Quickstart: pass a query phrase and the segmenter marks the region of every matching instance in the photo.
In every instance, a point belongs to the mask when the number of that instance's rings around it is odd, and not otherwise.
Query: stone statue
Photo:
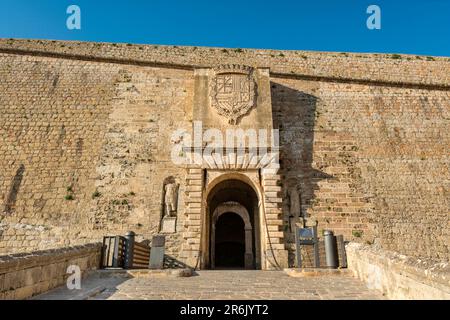
[[[165,209],[164,216],[167,217],[172,217],[176,216],[177,211],[178,189],[179,185],[175,182],[170,182],[165,185],[164,207]]]
[[[296,186],[291,186],[293,187],[288,188],[287,193],[288,206],[289,214],[289,224],[291,232],[294,232],[295,226],[301,216],[301,205],[300,196]]]
[[[300,217],[301,206],[300,201],[300,197],[296,187],[292,187],[288,189],[289,209],[290,216],[297,218]]]

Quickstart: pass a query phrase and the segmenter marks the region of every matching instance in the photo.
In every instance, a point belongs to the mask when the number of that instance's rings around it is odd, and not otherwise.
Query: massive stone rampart
[[[105,234],[124,234],[129,230],[135,231],[141,241],[158,232],[162,215],[163,183],[170,176],[183,183],[187,171],[171,162],[171,134],[175,129],[191,127],[194,90],[194,69],[226,63],[243,64],[270,68],[274,128],[279,128],[282,147],[281,168],[284,190],[293,184],[300,190],[302,211],[318,219],[320,229],[332,229],[351,240],[380,243],[384,248],[417,257],[449,260],[449,217],[450,63],[449,58],[380,54],[358,54],[136,45],[0,39],[0,250],[1,254],[100,241]],[[168,238],[169,254],[177,257],[183,245],[182,231],[185,225],[181,198],[176,232]]]

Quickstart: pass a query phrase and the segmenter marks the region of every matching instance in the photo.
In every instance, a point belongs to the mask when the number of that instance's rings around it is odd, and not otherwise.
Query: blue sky
[[[450,56],[450,0],[307,0],[274,0],[270,1],[236,0],[189,0],[181,1],[159,0],[126,0],[121,1],[105,0],[0,0],[0,38],[29,38],[153,44],[286,49],[330,51],[409,53],[416,54]],[[81,30],[67,30],[66,25],[66,9],[71,3],[81,7]],[[366,10],[371,3],[381,7],[381,30],[369,30],[366,26],[367,15]]]

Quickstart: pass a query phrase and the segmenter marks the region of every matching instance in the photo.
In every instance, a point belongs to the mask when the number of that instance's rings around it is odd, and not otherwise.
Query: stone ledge
[[[357,79],[362,81],[379,82],[385,82],[389,84],[401,83],[425,85],[443,85],[448,88],[449,80],[447,73],[448,62],[446,57],[434,57],[432,61],[418,60],[414,55],[397,55],[402,59],[393,59],[391,54],[347,53],[288,50],[243,49],[202,47],[164,46],[155,46],[151,45],[83,42],[75,41],[28,40],[14,39],[0,39],[0,52],[7,54],[21,54],[83,60],[142,65],[150,65],[183,69],[200,68],[218,64],[216,62],[249,64],[264,68],[270,67],[271,73],[278,76],[297,75],[337,79]],[[396,73],[392,74],[382,71],[388,71],[396,67]],[[335,69],[332,65],[341,66]],[[364,73],[359,72],[364,69]]]
[[[63,285],[69,275],[66,268],[70,265],[77,265],[80,267],[81,275],[84,278],[93,270],[97,269],[100,265],[101,243],[90,244],[73,247],[39,251],[2,256],[0,262],[0,297],[3,299],[27,299],[33,296]]]
[[[95,271],[94,275],[101,278],[114,277],[139,278],[159,277],[163,276],[163,277],[167,276],[174,277],[191,277],[194,273],[192,269],[188,268],[184,268],[182,269],[158,269],[154,270],[146,269],[137,269],[131,270],[115,269],[111,269],[99,270]]]
[[[346,269],[335,269],[313,268],[287,268],[283,270],[286,274],[287,274],[292,277],[313,277],[320,276],[341,275],[351,275],[352,273],[350,270]]]
[[[66,248],[51,249],[31,252],[27,253],[22,253],[0,256],[0,274],[14,270],[18,270],[25,269],[37,266],[47,265],[50,258],[52,263],[57,263],[75,257],[80,258],[92,254],[96,254],[101,250],[102,244],[99,243],[82,245]]]
[[[365,282],[369,288],[377,289],[381,291],[390,299],[450,299],[450,264],[447,262],[440,262],[429,260],[413,258],[390,251],[387,251],[375,246],[371,246],[358,243],[351,243],[346,246],[348,265],[349,269],[353,271],[354,275]]]

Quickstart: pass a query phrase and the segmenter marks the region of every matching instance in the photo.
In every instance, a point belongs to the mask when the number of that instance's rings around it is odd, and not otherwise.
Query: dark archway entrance
[[[219,217],[216,223],[215,229],[215,268],[245,268],[245,237],[244,222],[240,216],[235,213],[227,212]]]
[[[259,233],[260,227],[258,200],[258,196],[251,186],[241,180],[230,179],[218,183],[209,193],[207,198],[206,233],[208,248],[206,258],[206,266],[213,269],[222,268],[257,269],[261,268],[260,241],[260,237]]]

